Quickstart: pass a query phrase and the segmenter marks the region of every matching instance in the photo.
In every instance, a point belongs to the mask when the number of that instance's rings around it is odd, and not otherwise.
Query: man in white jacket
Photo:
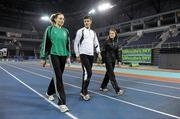
[[[92,19],[90,16],[85,16],[84,19],[84,27],[78,30],[76,36],[74,44],[74,48],[76,56],[76,60],[79,61],[81,61],[83,72],[82,83],[82,87],[80,95],[81,95],[84,100],[88,100],[90,99],[90,95],[88,93],[88,87],[92,74],[92,68],[94,56],[94,48],[99,56],[97,57],[101,59],[100,48],[99,41],[98,41],[96,33],[91,29]]]

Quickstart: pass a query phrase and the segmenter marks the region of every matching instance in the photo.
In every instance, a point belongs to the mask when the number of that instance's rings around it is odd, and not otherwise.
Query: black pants
[[[64,70],[67,57],[66,56],[62,56],[50,55],[49,59],[50,59],[51,66],[53,70],[54,75],[50,83],[47,91],[48,95],[52,95],[52,94],[56,93],[57,97],[58,95],[59,102],[58,100],[58,105],[66,104],[66,98],[64,88],[62,77]]]
[[[92,74],[92,69],[93,61],[94,57],[89,55],[81,54],[80,57],[83,71],[82,82],[82,86],[81,93],[85,94],[84,95],[88,94],[88,87]]]
[[[110,80],[112,85],[116,92],[117,93],[120,89],[115,78],[114,70],[115,64],[115,62],[105,62],[106,68],[106,73],[103,81],[101,85],[101,88],[106,88],[108,84],[109,80]]]

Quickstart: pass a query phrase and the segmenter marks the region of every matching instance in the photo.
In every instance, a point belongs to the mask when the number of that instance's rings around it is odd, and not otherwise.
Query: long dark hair
[[[117,32],[115,28],[110,28],[109,33],[111,31],[115,32],[115,36],[114,41],[117,42],[118,40],[118,36]],[[108,36],[107,40],[110,40],[109,34],[108,32]]]
[[[50,18],[51,25],[52,23],[54,25],[55,24],[55,20],[58,16],[59,15],[63,15],[64,17],[64,14],[60,12],[54,14],[52,14]]]

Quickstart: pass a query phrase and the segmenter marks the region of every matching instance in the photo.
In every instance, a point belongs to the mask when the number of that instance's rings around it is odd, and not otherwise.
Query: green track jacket
[[[41,59],[46,59],[49,54],[51,54],[61,56],[70,56],[70,42],[69,31],[65,28],[60,28],[53,26],[48,26],[44,34],[43,40],[41,45],[40,56]]]

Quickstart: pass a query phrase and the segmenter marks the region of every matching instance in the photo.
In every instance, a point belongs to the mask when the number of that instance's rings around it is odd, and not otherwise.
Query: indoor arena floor
[[[65,113],[61,113],[58,108],[57,101],[57,96],[55,101],[52,102],[47,99],[45,94],[49,83],[52,76],[52,72],[49,66],[44,68],[39,65],[38,62],[28,61],[30,62],[0,62],[0,119],[180,119],[180,72],[163,72],[132,69],[126,69],[116,68],[116,72],[123,72],[124,74],[120,74],[116,76],[119,86],[123,88],[125,91],[124,95],[120,96],[116,95],[112,87],[110,81],[108,86],[109,90],[108,92],[104,92],[98,91],[104,75],[102,72],[94,72],[89,86],[89,92],[91,96],[91,101],[85,101],[81,99],[79,94],[80,92],[82,82],[81,78],[82,72],[80,65],[76,65],[76,70],[73,70],[73,66],[66,69],[64,73],[63,78],[65,89],[67,101],[67,105],[70,111]],[[153,79],[153,76],[156,77],[174,79],[169,81],[163,80],[157,80]],[[94,66],[94,69],[101,70],[101,67]],[[135,76],[131,75],[133,74],[138,74]],[[137,75],[140,75],[141,75],[139,79]],[[152,77],[148,75],[153,75]]]

